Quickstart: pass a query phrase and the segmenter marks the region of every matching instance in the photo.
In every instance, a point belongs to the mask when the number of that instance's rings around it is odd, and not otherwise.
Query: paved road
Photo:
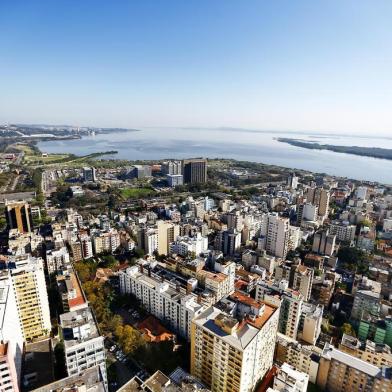
[[[110,391],[116,391],[120,387],[125,384],[131,379],[139,372],[142,370],[139,366],[130,359],[123,362],[117,360],[114,353],[112,353],[108,350],[114,343],[107,338],[105,341],[105,345],[107,349],[107,357],[115,368],[115,371],[117,379],[117,384],[115,387],[110,385]]]
[[[11,183],[11,185],[10,185],[8,190],[10,191],[14,191],[19,180],[20,176],[21,175],[16,175],[13,179]]]

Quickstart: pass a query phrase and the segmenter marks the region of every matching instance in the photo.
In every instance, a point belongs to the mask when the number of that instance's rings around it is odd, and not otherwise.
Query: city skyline
[[[100,1],[77,3],[41,1],[33,4],[5,1],[0,4],[0,47],[6,55],[0,65],[4,77],[0,102],[0,122],[66,124],[85,126],[141,128],[153,126],[186,127],[226,127],[277,130],[302,130],[338,133],[391,135],[392,121],[390,114],[392,83],[389,73],[392,63],[392,57],[389,47],[391,32],[389,26],[392,4],[386,1],[340,2],[335,1],[318,3],[304,1],[275,4],[253,1],[240,5],[235,2],[134,2],[115,5]]]

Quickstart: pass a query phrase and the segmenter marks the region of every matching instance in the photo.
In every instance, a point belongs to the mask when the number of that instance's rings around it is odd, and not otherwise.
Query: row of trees
[[[100,283],[93,280],[98,266],[93,260],[79,262],[74,264],[83,286],[84,291],[90,304],[93,309],[97,319],[101,332],[105,335],[116,339],[125,354],[133,353],[144,344],[144,340],[138,330],[127,324],[125,325],[121,316],[113,313],[113,309],[116,305],[116,301],[119,300],[111,287],[108,283]]]

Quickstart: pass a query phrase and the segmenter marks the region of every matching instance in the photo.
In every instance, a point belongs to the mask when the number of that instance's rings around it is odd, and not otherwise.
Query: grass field
[[[121,189],[120,193],[122,197],[122,198],[126,199],[133,198],[141,198],[151,196],[155,194],[154,190],[153,190],[149,188],[123,188],[125,189]]]
[[[42,156],[42,154],[30,146],[31,145],[21,143],[17,143],[12,147],[24,153],[24,163],[29,164],[50,164],[51,162],[60,160],[68,158],[71,155],[67,154],[47,154],[47,156]]]
[[[22,152],[24,152],[25,155],[37,155],[37,153],[30,145],[21,143],[15,143],[17,144],[13,144],[11,147],[18,150]]]
[[[70,154],[48,154],[47,156],[35,155],[25,155],[24,160],[25,163],[34,164],[49,164],[55,161],[57,161],[68,158]]]

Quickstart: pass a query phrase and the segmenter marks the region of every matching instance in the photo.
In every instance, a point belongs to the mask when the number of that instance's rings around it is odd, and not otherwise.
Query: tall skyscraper
[[[184,183],[188,183],[192,184],[197,183],[203,183],[207,182],[207,160],[202,158],[196,158],[194,159],[187,159],[182,161],[182,167],[184,179]]]
[[[7,202],[5,206],[5,214],[8,226],[11,229],[17,229],[21,233],[29,232],[33,229],[32,223],[32,219],[30,205],[23,201],[21,202]]]
[[[263,239],[261,242],[261,248],[266,250],[268,254],[285,259],[289,248],[290,232],[290,228],[289,219],[278,216],[276,213],[269,213],[271,214],[266,214],[263,218],[261,229],[261,235]]]

